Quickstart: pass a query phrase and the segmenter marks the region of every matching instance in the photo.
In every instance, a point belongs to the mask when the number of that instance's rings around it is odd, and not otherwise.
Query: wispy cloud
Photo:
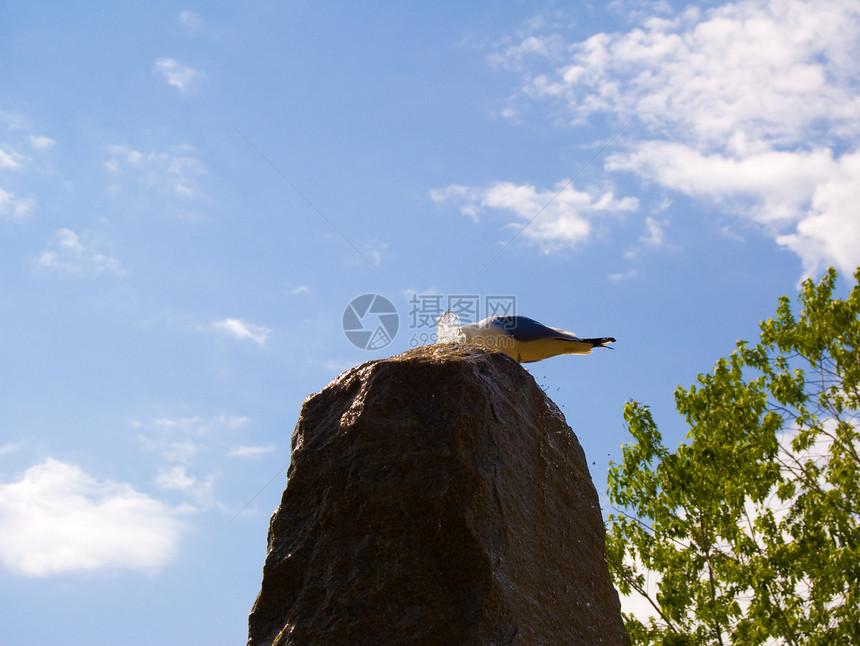
[[[637,276],[637,270],[633,269],[629,269],[622,272],[615,273],[608,276],[609,280],[616,283],[631,279]]]
[[[0,456],[15,452],[21,447],[21,443],[12,443],[8,444],[0,445]]]
[[[97,250],[97,243],[87,234],[80,235],[69,229],[58,229],[53,233],[47,249],[42,252],[38,259],[39,266],[55,271],[79,274],[100,274],[107,273],[122,276],[127,272],[120,261]]]
[[[29,140],[32,146],[38,150],[46,150],[52,148],[56,144],[55,140],[43,135],[30,135]]]
[[[125,189],[124,178],[130,178],[134,185],[143,188],[148,192],[155,191],[163,197],[174,197],[184,200],[200,197],[199,179],[207,173],[206,166],[193,154],[194,150],[187,146],[177,146],[166,152],[153,151],[143,152],[125,145],[111,145],[109,149],[110,157],[104,164],[105,169],[116,179],[108,192],[115,196],[120,195]]]
[[[643,232],[640,236],[637,243],[626,250],[622,255],[625,260],[634,261],[647,251],[663,254],[672,251],[677,251],[680,247],[668,241],[665,230],[668,224],[668,220],[659,220],[651,216],[646,216],[643,225]],[[615,283],[635,277],[638,272],[632,268],[628,270],[610,275],[609,279]]]
[[[7,147],[0,147],[0,170],[16,170],[20,169],[25,158],[23,155]]]
[[[197,416],[172,418],[168,417],[156,419],[152,423],[154,427],[176,430],[190,435],[205,436],[215,433],[236,431],[250,421],[249,417],[241,416],[227,415],[223,413],[212,417],[205,417]]]
[[[721,147],[738,132],[753,138],[793,145],[813,128],[825,132],[818,120],[822,118],[844,135],[856,131],[856,74],[844,68],[855,52],[860,9],[843,2],[766,2],[745,0],[703,12],[693,8],[670,18],[647,18],[640,27],[625,33],[599,33],[584,41],[569,44],[567,61],[545,74],[530,67],[526,92],[529,97],[558,98],[568,117],[581,122],[593,113],[612,112],[633,116],[658,132],[671,128],[673,136]]]
[[[574,246],[588,239],[592,231],[592,220],[594,216],[632,211],[638,209],[638,200],[632,197],[616,198],[611,189],[583,191],[572,188],[565,179],[554,189],[539,190],[534,185],[499,182],[487,188],[466,187],[457,185],[431,191],[430,198],[438,204],[455,206],[464,214],[476,219],[484,211],[505,211],[513,213],[519,220],[511,225],[518,227],[534,219],[522,232],[523,237],[532,241],[546,252]]]
[[[365,242],[363,245],[363,256],[371,261],[374,266],[380,266],[382,261],[383,255],[388,251],[388,244],[378,239],[374,238]]]
[[[564,38],[559,35],[549,35],[543,36],[529,35],[516,42],[507,45],[501,50],[489,54],[488,58],[491,63],[504,69],[516,71],[522,71],[536,58],[559,62],[563,61],[568,50],[568,45]],[[543,21],[531,22],[531,28],[543,28],[545,24]]]
[[[722,203],[740,217],[753,220],[781,244],[797,253],[810,273],[831,262],[850,272],[860,263],[860,225],[855,206],[860,195],[858,135],[860,131],[860,75],[854,62],[860,54],[860,6],[835,0],[816,2],[770,2],[743,0],[706,11],[695,8],[645,19],[641,26],[624,33],[602,33],[560,48],[557,33],[530,34],[517,45],[506,44],[495,55],[523,72],[524,83],[515,100],[549,106],[559,120],[581,125],[594,115],[613,115],[625,123],[639,122],[641,138],[628,140],[627,147],[609,156],[604,167],[612,171],[631,171],[645,180],[699,199]]]
[[[446,206],[451,205],[457,207],[462,214],[467,215],[477,222],[478,220],[478,214],[482,206],[482,201],[480,191],[467,186],[454,184],[441,188],[433,189],[428,193],[433,202],[441,206]]]
[[[270,445],[268,446],[239,446],[231,448],[226,454],[227,457],[256,457],[274,452],[277,447]]]
[[[143,450],[154,453],[161,461],[154,484],[161,489],[182,494],[187,504],[196,509],[224,508],[217,498],[217,485],[221,477],[219,471],[212,467],[214,455],[223,456],[237,441],[236,434],[251,421],[248,417],[222,414],[210,416],[175,416],[161,417],[145,422],[134,420],[130,423],[137,430],[137,438]]]
[[[664,227],[665,223],[657,220],[652,217],[648,216],[645,221],[646,231],[640,238],[640,242],[643,244],[654,247],[663,246],[665,243],[665,238]]]
[[[141,434],[138,438],[143,449],[159,454],[163,460],[173,463],[187,464],[193,461],[200,451],[198,440],[178,434],[164,433],[160,434]]]
[[[0,188],[0,220],[20,220],[29,216],[33,210],[34,200],[32,197],[18,197],[13,193]]]
[[[21,169],[26,163],[32,160],[19,151],[22,149],[29,147],[39,151],[45,151],[56,145],[56,141],[46,136],[33,133],[27,119],[21,115],[0,111],[0,129],[5,130],[5,140],[0,146],[0,169]]]
[[[184,10],[179,14],[178,19],[179,23],[185,28],[187,32],[193,36],[197,36],[206,24],[200,15],[192,11]]]
[[[12,172],[19,176],[25,175],[34,168],[34,162],[38,162],[41,154],[55,145],[55,141],[46,136],[33,134],[27,120],[21,115],[0,110],[0,172]],[[15,189],[0,187],[0,221],[21,221],[32,214],[36,200],[31,196],[20,196]],[[31,155],[25,154],[21,150],[27,150]]]
[[[168,84],[177,88],[180,94],[186,95],[194,92],[205,78],[205,74],[189,66],[187,66],[171,58],[160,58],[155,61],[155,70],[163,75]]]
[[[49,458],[25,471],[17,481],[0,485],[0,562],[8,570],[26,576],[38,577],[101,570],[157,570],[165,566],[175,554],[183,531],[183,524],[179,519],[180,511],[135,490],[128,484],[98,480],[75,465]]]
[[[145,449],[159,453],[168,461],[184,464],[189,464],[192,458],[198,454],[201,442],[211,443],[225,436],[230,437],[250,421],[249,417],[220,414],[209,417],[200,416],[182,417],[164,417],[145,422],[134,420],[130,423],[139,433],[139,439]]]
[[[212,322],[212,326],[216,329],[240,340],[250,340],[262,347],[265,343],[272,330],[266,327],[245,322],[239,319],[230,318]]]
[[[210,474],[202,479],[188,474],[186,466],[182,465],[175,465],[168,468],[160,470],[155,482],[158,487],[162,489],[180,492],[194,503],[197,508],[221,507],[215,496],[215,484],[216,478],[214,474]]]
[[[224,441],[225,437],[232,438],[233,434],[250,421],[249,417],[220,414],[209,417],[200,416],[180,417],[164,417],[145,422],[134,420],[130,423],[138,432],[138,439],[145,450],[157,453],[167,462],[190,466],[194,459],[202,450]]]
[[[0,110],[0,124],[9,130],[27,130],[27,120],[20,114],[2,110]]]

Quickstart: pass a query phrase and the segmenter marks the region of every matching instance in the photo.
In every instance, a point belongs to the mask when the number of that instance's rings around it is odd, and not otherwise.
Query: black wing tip
[[[586,342],[590,343],[594,347],[610,349],[614,348],[603,344],[609,343],[613,343],[617,340],[612,337],[602,337],[600,338],[590,338],[582,339]]]

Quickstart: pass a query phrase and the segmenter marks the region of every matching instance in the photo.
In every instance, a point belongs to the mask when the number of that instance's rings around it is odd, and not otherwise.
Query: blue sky
[[[799,281],[832,265],[848,275],[860,264],[860,82],[860,2],[791,1],[684,4],[619,0],[603,3],[240,3],[5,2],[0,12],[0,358],[0,640],[5,644],[237,644],[246,639],[246,621],[260,584],[268,521],[284,488],[291,434],[303,400],[350,366],[407,350],[433,330],[412,326],[416,308],[462,296],[485,312],[487,298],[505,297],[520,313],[586,336],[616,336],[616,349],[584,357],[559,357],[527,367],[563,411],[582,443],[606,512],[605,473],[626,440],[621,409],[627,399],[649,403],[670,444],[681,441],[685,430],[673,410],[673,391],[729,353],[739,338],[755,339],[759,320],[774,314],[779,295],[796,293]],[[343,311],[361,294],[383,294],[400,315],[396,338],[372,352],[355,347],[343,333]]]

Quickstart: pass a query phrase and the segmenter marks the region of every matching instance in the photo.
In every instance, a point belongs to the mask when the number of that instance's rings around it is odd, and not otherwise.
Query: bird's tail
[[[604,344],[611,343],[615,342],[615,339],[611,337],[603,337],[599,338],[586,338],[581,340],[592,345],[592,347],[612,349],[612,348]]]

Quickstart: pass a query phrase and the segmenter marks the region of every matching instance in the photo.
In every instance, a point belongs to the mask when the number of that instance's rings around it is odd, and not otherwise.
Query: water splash
[[[461,323],[459,317],[452,310],[448,310],[437,319],[437,337],[436,344],[453,343],[464,343],[466,339],[464,334],[460,328]]]

